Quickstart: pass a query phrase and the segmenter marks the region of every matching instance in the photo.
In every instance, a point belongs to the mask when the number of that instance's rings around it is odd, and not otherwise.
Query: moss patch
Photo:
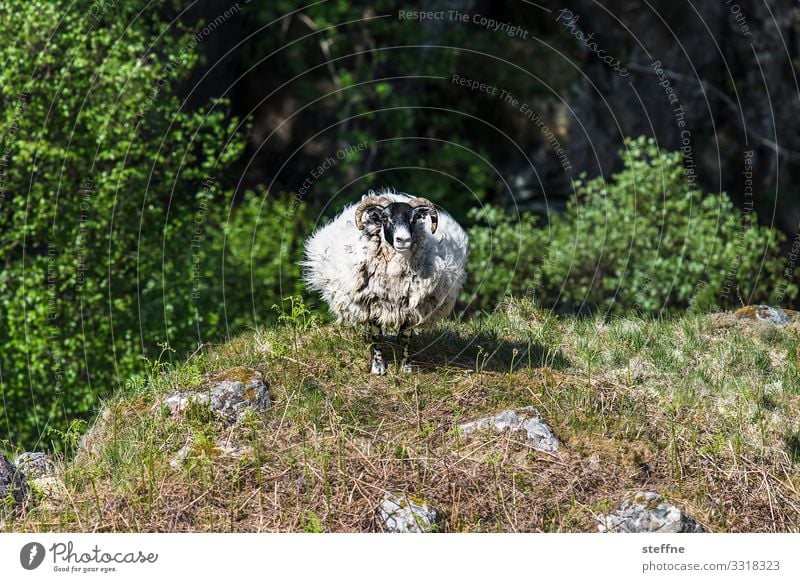
[[[242,366],[235,367],[220,371],[215,373],[209,377],[209,382],[218,382],[225,381],[242,382],[244,385],[261,379],[261,375],[258,371]]]

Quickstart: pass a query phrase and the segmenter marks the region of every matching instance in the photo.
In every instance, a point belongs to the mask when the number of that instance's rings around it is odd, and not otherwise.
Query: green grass
[[[658,490],[712,531],[800,531],[800,383],[797,328],[780,329],[730,316],[689,315],[661,320],[634,318],[554,318],[525,302],[511,301],[500,312],[463,323],[449,322],[416,338],[415,373],[400,375],[396,361],[387,377],[367,375],[367,347],[361,331],[321,324],[302,313],[286,316],[282,326],[247,333],[226,344],[205,348],[174,369],[155,363],[152,372],[109,401],[72,458],[61,462],[64,489],[43,498],[27,515],[6,527],[15,531],[377,531],[375,511],[385,491],[401,491],[423,498],[443,516],[439,531],[596,531],[596,515],[618,505],[626,492]],[[264,413],[251,412],[231,427],[202,407],[194,407],[177,419],[156,406],[161,395],[202,384],[206,375],[240,366],[259,369],[269,385],[273,407]],[[507,408],[534,405],[562,442],[559,455],[534,451],[515,435],[488,433],[463,438],[454,427],[459,423]],[[176,468],[169,463],[186,443],[191,445],[187,461]],[[223,454],[218,443],[236,443],[241,454]]]

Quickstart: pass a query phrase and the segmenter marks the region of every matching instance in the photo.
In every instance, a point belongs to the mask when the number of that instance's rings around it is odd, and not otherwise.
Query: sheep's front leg
[[[380,325],[373,323],[370,327],[371,357],[371,373],[377,375],[383,375],[386,371],[386,366],[381,347],[382,333]]]
[[[412,373],[411,352],[411,344],[413,332],[412,328],[403,325],[398,331],[399,340],[402,351],[401,369],[403,373]]]

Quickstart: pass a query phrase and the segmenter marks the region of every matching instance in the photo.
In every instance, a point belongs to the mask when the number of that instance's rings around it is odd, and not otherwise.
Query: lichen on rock
[[[436,530],[439,517],[437,511],[429,507],[424,500],[402,493],[387,492],[384,497],[377,511],[380,520],[385,531],[391,533],[428,533]]]
[[[39,452],[23,452],[14,459],[13,463],[27,479],[34,479],[55,474],[56,468],[53,462],[45,453]]]
[[[181,467],[191,459],[198,459],[204,457],[208,459],[219,458],[225,458],[238,459],[253,452],[251,447],[225,442],[219,442],[215,440],[202,443],[192,440],[181,448],[170,462],[170,466],[175,469],[179,469]]]
[[[498,433],[508,430],[513,432],[522,431],[526,432],[527,441],[532,447],[542,451],[553,452],[557,451],[559,444],[558,440],[550,428],[541,418],[537,410],[529,406],[518,409],[507,409],[492,416],[486,417],[470,422],[460,424],[459,428],[462,434],[467,435],[479,430],[491,429]]]
[[[11,513],[20,511],[29,496],[29,489],[24,474],[0,452],[0,522],[7,518],[10,509]]]
[[[599,523],[598,528],[600,532],[609,533],[700,533],[706,530],[692,518],[681,511],[678,507],[665,501],[657,492],[649,491],[636,493],[631,499],[624,499],[617,511],[611,514],[598,516]]]
[[[197,389],[193,390],[178,391],[168,395],[163,399],[162,404],[168,408],[172,414],[183,414],[191,404],[208,405],[213,412],[226,421],[233,422],[241,418],[248,407],[263,410],[269,408],[271,404],[267,386],[260,372],[248,368],[238,367],[211,375],[203,385]]]
[[[793,310],[763,305],[750,305],[739,309],[732,315],[738,320],[764,322],[779,327],[785,327],[800,321],[800,313]]]

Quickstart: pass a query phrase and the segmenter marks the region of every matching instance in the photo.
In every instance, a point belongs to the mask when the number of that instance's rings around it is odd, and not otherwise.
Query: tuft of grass
[[[662,319],[623,317],[555,318],[529,302],[510,300],[497,312],[468,321],[447,322],[415,339],[414,374],[402,376],[395,365],[384,378],[367,375],[368,348],[361,331],[311,321],[296,300],[279,327],[249,331],[222,345],[207,346],[178,366],[154,363],[152,371],[106,402],[94,425],[75,443],[76,455],[65,461],[61,475],[66,492],[62,499],[43,503],[7,528],[20,531],[379,531],[375,511],[387,490],[422,498],[442,516],[437,531],[597,531],[596,515],[614,508],[626,493],[644,489],[661,491],[713,531],[800,531],[800,427],[800,385],[797,332],[792,329],[768,329],[746,318],[738,325],[721,325],[715,317],[693,314]],[[265,412],[250,411],[237,424],[227,425],[203,405],[192,406],[178,419],[158,407],[161,397],[174,390],[196,388],[206,378],[241,378],[251,369],[259,370],[269,386],[273,406]],[[516,434],[480,433],[464,438],[456,425],[507,408],[535,406],[562,442],[558,455],[534,451]],[[188,444],[186,462],[173,466],[176,453]],[[226,453],[222,444],[237,444],[241,454]]]

